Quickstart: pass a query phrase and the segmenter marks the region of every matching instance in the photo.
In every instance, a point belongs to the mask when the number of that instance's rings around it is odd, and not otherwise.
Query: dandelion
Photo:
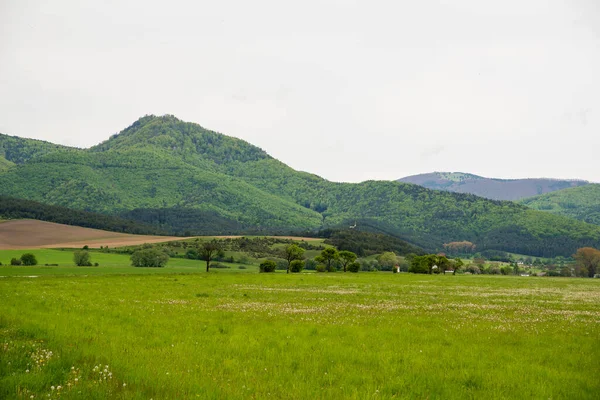
[[[24,372],[29,373],[29,369],[28,369]]]
[[[51,390],[54,391],[55,390],[55,386],[51,386]]]
[[[123,383],[123,387],[126,387],[126,383]]]

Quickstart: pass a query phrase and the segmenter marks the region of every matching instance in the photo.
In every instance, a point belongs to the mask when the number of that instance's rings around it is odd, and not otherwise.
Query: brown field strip
[[[87,245],[91,248],[98,248],[102,246],[115,247],[172,241],[186,239],[181,237],[153,236],[125,234],[53,223],[35,220],[14,220],[0,223],[0,250],[46,248],[78,248]]]

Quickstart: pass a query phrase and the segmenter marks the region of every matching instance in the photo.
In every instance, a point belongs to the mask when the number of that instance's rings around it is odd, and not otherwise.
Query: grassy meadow
[[[484,276],[430,276],[386,273],[330,274],[238,274],[223,270],[212,273],[179,274],[177,269],[164,268],[161,274],[114,275],[112,268],[94,268],[106,274],[26,277],[10,276],[9,268],[1,266],[0,301],[0,398],[123,399],[389,399],[393,398],[428,399],[524,399],[595,399],[600,391],[600,285],[593,279]],[[34,267],[16,267],[33,276]]]
[[[73,258],[75,249],[32,249],[30,250],[0,250],[0,261],[2,265],[0,269],[0,276],[8,276],[83,275],[130,274],[150,274],[197,273],[205,270],[205,262],[200,260],[193,260],[181,258],[171,258],[165,268],[131,268],[130,255],[124,254],[116,254],[90,250],[92,263],[98,263],[99,267],[76,267]],[[9,261],[13,258],[20,258],[23,253],[31,253],[35,255],[39,265],[31,267],[11,266]],[[245,269],[239,269],[240,263],[218,262],[229,267],[228,271],[237,272],[258,272],[258,265],[244,265]],[[44,264],[51,264],[54,266],[48,266]],[[216,273],[220,269],[214,269]]]

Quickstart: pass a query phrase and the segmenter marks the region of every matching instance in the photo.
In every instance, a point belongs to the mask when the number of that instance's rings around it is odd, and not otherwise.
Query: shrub
[[[347,269],[349,272],[356,273],[361,269],[361,264],[358,262],[357,261],[350,263],[347,267]]]
[[[21,260],[16,258],[12,258],[11,261],[11,265],[16,266],[18,266],[22,264]]]
[[[96,261],[94,264],[95,267],[98,267],[99,265],[98,261],[97,263]]]
[[[274,272],[277,267],[277,265],[275,261],[271,260],[266,260],[260,264],[259,267],[261,273],[265,273]]]
[[[237,269],[247,269],[247,267],[243,265],[241,265],[237,267],[239,268]]]
[[[316,268],[318,264],[314,259],[306,259],[305,262],[304,269],[309,270],[316,270]]]
[[[231,268],[231,267],[224,264],[218,263],[212,263],[211,266],[211,268],[223,269],[227,269]]]
[[[92,266],[91,260],[91,256],[88,251],[82,250],[74,252],[74,261],[77,266]]]
[[[290,271],[293,273],[298,273],[302,271],[304,267],[304,261],[300,260],[295,260],[290,263]]]
[[[37,265],[37,260],[34,254],[30,253],[26,253],[21,256],[21,261],[23,265],[28,266],[33,266]]]
[[[325,265],[320,264],[316,266],[316,271],[319,272],[326,272],[327,269]]]
[[[163,252],[155,248],[144,248],[134,252],[131,256],[131,262],[134,267],[164,267],[167,263],[169,259],[169,256]]]

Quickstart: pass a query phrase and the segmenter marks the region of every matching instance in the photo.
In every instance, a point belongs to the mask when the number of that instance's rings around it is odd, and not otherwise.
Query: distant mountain
[[[312,174],[296,171],[247,142],[205,129],[196,124],[183,122],[172,116],[145,116],[111,139],[89,149],[76,149],[59,146],[53,148],[23,139],[23,149],[39,148],[37,152],[23,151],[24,157],[12,157],[6,159],[15,164],[0,171],[0,194],[81,210],[97,212],[134,219],[162,231],[195,233],[250,232],[269,234],[318,231],[323,229],[345,227],[356,224],[356,229],[390,235],[431,251],[441,250],[444,243],[467,240],[476,244],[479,250],[491,249],[541,256],[570,255],[580,246],[600,247],[600,227],[563,217],[539,212],[514,203],[488,200],[469,194],[434,191],[412,184],[384,181],[369,181],[356,184],[330,182]],[[1,136],[0,146],[14,138]]]
[[[460,193],[469,193],[482,197],[495,200],[506,200],[515,201],[525,198],[552,192],[568,188],[583,186],[590,183],[582,180],[565,180],[541,178],[523,179],[502,179],[486,178],[471,174],[459,172],[434,172],[432,173],[420,174],[399,179],[400,182],[411,183],[435,190],[442,190]]]
[[[600,225],[600,184],[590,184],[580,187],[567,189],[530,198],[524,199],[520,203],[531,208],[556,214],[566,216],[590,223]]]

